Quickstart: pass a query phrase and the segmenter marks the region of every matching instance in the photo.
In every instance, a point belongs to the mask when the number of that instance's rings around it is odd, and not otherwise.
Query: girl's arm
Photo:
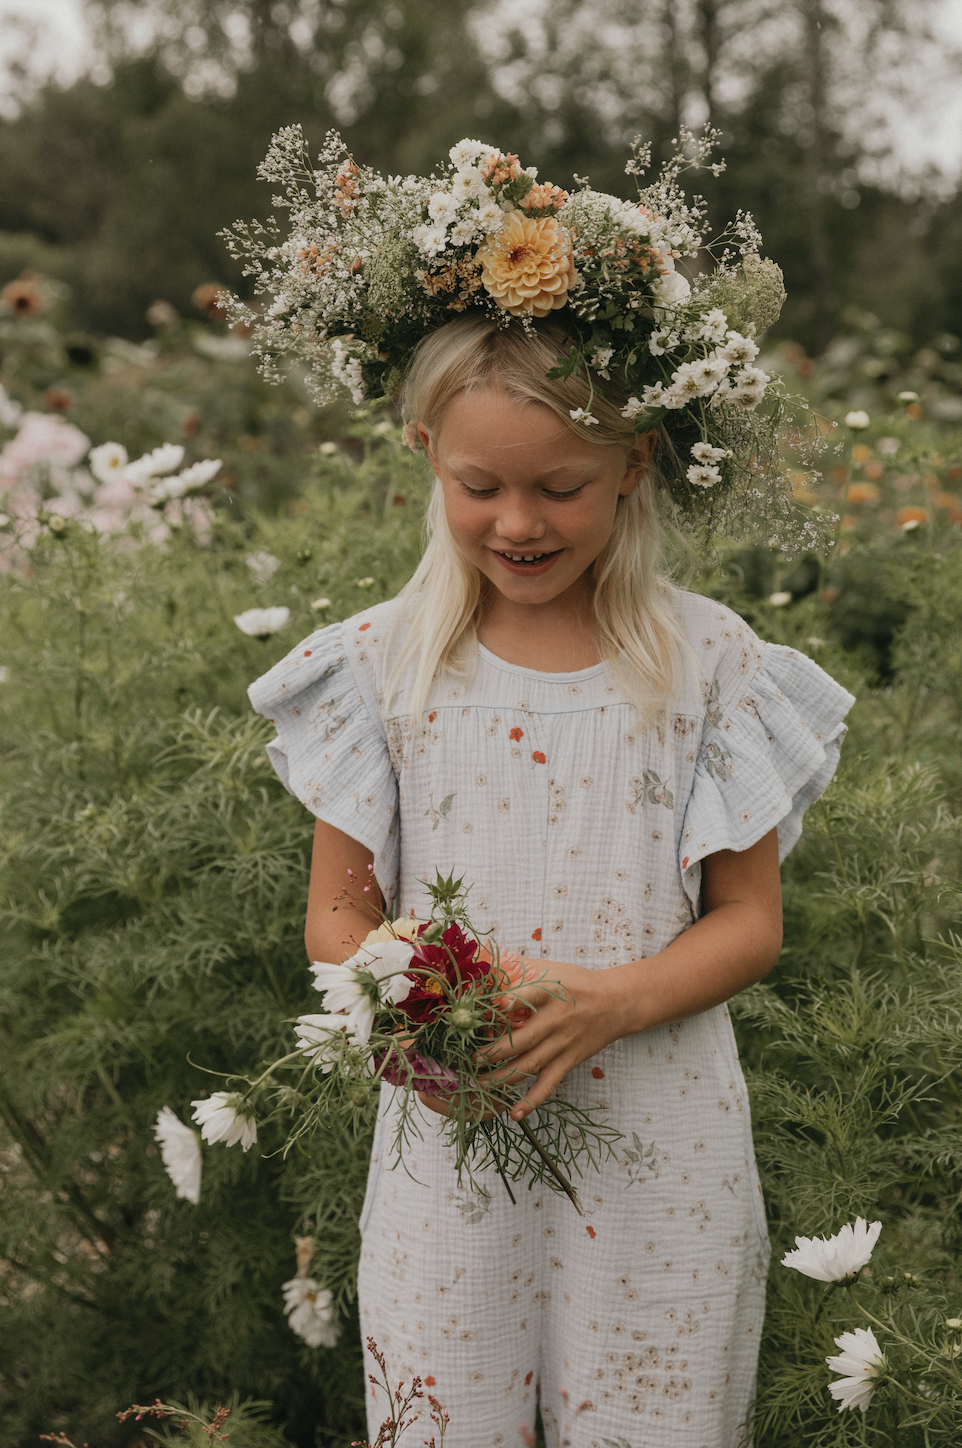
[[[782,940],[781,900],[776,831],[772,831],[753,846],[741,852],[725,850],[706,857],[702,864],[703,916],[655,956],[608,969],[590,970],[573,964],[549,961],[538,962],[544,978],[562,984],[563,1000],[536,985],[522,987],[516,994],[536,1009],[525,1024],[494,1044],[487,1053],[492,1063],[505,1062],[494,1078],[509,1081],[537,1077],[511,1111],[512,1119],[521,1119],[547,1099],[573,1068],[619,1038],[706,1011],[763,977],[777,960]],[[446,1103],[422,1096],[423,1103],[447,1114]]]
[[[381,898],[373,877],[373,853],[345,833],[318,819],[315,828],[305,934],[305,943],[309,960],[339,963],[351,955],[379,920],[352,901],[369,885],[371,904],[380,906]],[[344,899],[343,891],[349,889],[352,899]]]

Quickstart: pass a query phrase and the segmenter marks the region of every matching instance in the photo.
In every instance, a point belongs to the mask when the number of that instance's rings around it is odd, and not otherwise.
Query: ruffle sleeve
[[[266,746],[270,760],[284,786],[318,818],[344,832],[373,852],[376,879],[387,903],[395,897],[399,865],[398,788],[377,700],[367,680],[358,676],[345,648],[346,625],[334,624],[308,637],[270,670],[251,685],[248,692],[253,707],[277,727],[277,737]]]
[[[700,895],[702,858],[722,849],[744,851],[777,826],[780,860],[785,858],[801,834],[804,811],[823,794],[835,772],[846,727],[843,722],[855,698],[810,659],[794,649],[753,640],[754,648],[733,650],[728,662],[722,661],[713,679],[702,685],[704,716],[702,737],[681,836],[679,858],[686,893],[696,906]],[[746,655],[759,663],[751,676],[745,670]]]

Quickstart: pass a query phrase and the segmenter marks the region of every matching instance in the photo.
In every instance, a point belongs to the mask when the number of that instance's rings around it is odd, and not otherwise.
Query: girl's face
[[[418,431],[442,486],[447,523],[459,548],[506,600],[527,606],[547,605],[572,589],[579,593],[587,570],[604,548],[611,534],[618,498],[633,492],[646,469],[652,443],[644,437],[628,459],[617,445],[604,446],[583,440],[548,407],[539,403],[520,404],[496,388],[459,395],[447,408],[442,424],[433,437],[419,424]]]

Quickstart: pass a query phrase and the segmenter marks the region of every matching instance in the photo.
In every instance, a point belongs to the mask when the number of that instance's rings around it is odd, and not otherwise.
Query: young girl
[[[624,1136],[615,1157],[580,1183],[585,1219],[560,1194],[521,1190],[515,1206],[493,1172],[476,1193],[459,1187],[445,1140],[444,1102],[422,1097],[422,1137],[401,1167],[392,1169],[393,1088],[384,1087],[362,1218],[361,1331],[376,1338],[395,1381],[419,1374],[450,1411],[449,1448],[516,1448],[532,1442],[538,1400],[549,1446],[735,1448],[750,1410],[763,1314],[768,1245],[745,1089],[725,1001],[769,971],[781,947],[779,860],[798,838],[803,810],[830,782],[851,697],[802,654],[760,641],[730,609],[660,579],[655,432],[637,435],[614,383],[545,377],[567,346],[565,327],[547,320],[524,328],[470,313],[427,333],[407,370],[403,404],[437,476],[423,563],[399,597],[315,633],[251,688],[252,702],[279,730],[270,754],[284,783],[317,817],[306,939],[310,960],[342,961],[371,928],[369,918],[339,901],[350,869],[364,877],[370,864],[392,913],[424,915],[434,870],[465,877],[473,922],[564,986],[563,998],[534,984],[522,990],[533,1011],[526,1024],[491,1047],[491,1069],[515,1090],[514,1119],[530,1114],[555,1090],[586,1107],[600,1107]],[[384,1405],[368,1401],[372,1440]]]

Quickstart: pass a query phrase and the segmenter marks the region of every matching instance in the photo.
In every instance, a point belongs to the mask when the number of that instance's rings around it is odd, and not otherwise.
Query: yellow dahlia
[[[498,304],[513,315],[542,317],[563,306],[576,279],[570,238],[553,216],[534,220],[514,212],[508,215],[501,230],[487,237],[475,256],[482,269],[482,281],[485,288]]]

